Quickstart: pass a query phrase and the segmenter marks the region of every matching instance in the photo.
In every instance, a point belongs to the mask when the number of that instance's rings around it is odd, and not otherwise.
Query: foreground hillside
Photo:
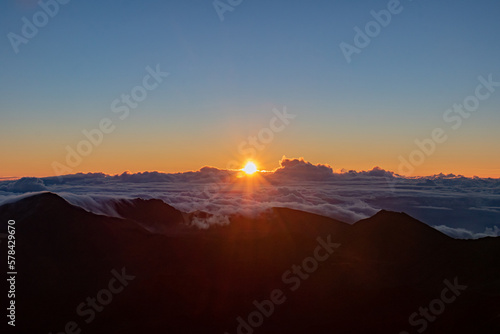
[[[16,260],[18,274],[16,284],[16,333],[78,332],[87,333],[378,333],[500,333],[500,237],[475,240],[458,240],[452,239],[405,214],[385,211],[351,225],[325,217],[289,209],[275,208],[255,218],[232,216],[230,224],[203,230],[188,226],[194,217],[207,218],[205,213],[183,213],[158,200],[116,201],[116,210],[123,219],[93,214],[70,204],[56,194],[44,193],[0,206],[0,229],[5,233],[8,219],[16,220]],[[2,255],[7,253],[6,240],[1,240]],[[3,278],[2,292],[9,290]]]

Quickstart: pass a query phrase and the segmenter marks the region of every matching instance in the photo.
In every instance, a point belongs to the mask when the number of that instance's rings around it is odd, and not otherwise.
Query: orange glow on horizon
[[[188,171],[198,171],[204,166],[212,166],[219,169],[227,169],[228,161],[253,162],[256,166],[256,171],[252,174],[245,171],[245,164],[234,166],[234,170],[241,171],[241,176],[254,178],[259,174],[275,170],[279,165],[279,160],[283,155],[282,151],[269,153],[269,155],[259,157],[259,161],[243,159],[237,156],[230,156],[224,151],[205,150],[199,155],[194,154],[190,151],[182,152],[175,150],[166,154],[168,158],[159,158],[154,150],[140,150],[136,148],[117,150],[112,147],[103,147],[95,151],[91,156],[82,158],[82,163],[74,167],[67,164],[64,154],[60,154],[59,148],[55,147],[49,151],[43,149],[44,145],[32,144],[37,150],[32,154],[23,154],[31,149],[23,144],[20,152],[12,148],[7,148],[3,155],[10,157],[2,161],[0,176],[3,180],[8,179],[16,179],[24,177],[48,177],[57,175],[51,165],[55,161],[68,166],[71,170],[64,171],[62,175],[81,173],[103,173],[109,175],[121,174],[127,170],[131,173],[150,171],[155,171],[167,173],[180,173]],[[500,168],[495,168],[500,161],[497,157],[491,157],[489,161],[483,162],[478,154],[471,159],[470,155],[457,158],[452,156],[434,157],[421,166],[416,166],[409,176],[430,176],[441,173],[446,174],[464,175],[465,177],[500,178]],[[376,158],[368,157],[364,160],[361,153],[357,152],[357,156],[337,154],[335,159],[329,159],[320,154],[309,154],[304,159],[313,164],[328,164],[337,172],[343,169],[361,171],[371,170],[375,166],[400,174],[398,161],[392,156]],[[291,158],[300,157],[300,152],[285,152],[287,157]]]

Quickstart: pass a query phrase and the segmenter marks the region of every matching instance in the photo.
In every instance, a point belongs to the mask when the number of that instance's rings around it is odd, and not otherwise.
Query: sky
[[[307,161],[329,165],[335,170],[370,170],[375,166],[409,176],[455,173],[467,176],[500,177],[500,156],[498,152],[500,111],[500,45],[498,41],[500,5],[498,1],[407,0],[397,1],[239,1],[179,0],[121,1],[11,0],[0,3],[0,177],[46,176],[93,172],[113,174],[159,171],[170,173],[195,170],[207,165],[223,169],[241,167],[249,159],[255,160],[260,169],[271,170],[278,167],[281,157],[304,157]],[[461,104],[470,109],[459,111],[454,106]]]

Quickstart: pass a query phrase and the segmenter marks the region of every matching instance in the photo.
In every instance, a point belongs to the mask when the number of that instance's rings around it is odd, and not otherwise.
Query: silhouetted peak
[[[4,210],[8,210],[12,212],[17,212],[23,216],[27,214],[32,214],[36,211],[40,210],[45,212],[52,211],[62,212],[62,211],[70,209],[77,210],[84,210],[80,208],[73,205],[68,202],[63,198],[56,194],[51,192],[43,192],[30,196],[22,198],[14,202],[3,204],[5,205],[0,206],[0,213]]]
[[[449,237],[435,229],[420,221],[403,212],[398,212],[382,210],[369,218],[363,219],[355,223],[354,227],[358,235],[371,238],[373,237],[390,240],[399,240],[401,241],[413,239],[426,240],[430,241],[437,239],[450,239]]]
[[[379,211],[371,218],[378,217],[382,217],[386,218],[391,217],[402,217],[402,216],[411,218],[412,217],[403,212],[401,212],[391,211],[383,209]]]
[[[145,199],[137,198],[130,200],[118,200],[113,203],[114,208],[119,215],[123,218],[149,224],[154,223],[171,223],[173,222],[178,223],[183,222],[183,213],[163,201],[159,199]]]
[[[20,204],[26,204],[45,203],[53,205],[71,205],[65,199],[54,193],[50,192],[43,192],[31,196],[25,197],[17,201],[12,203],[13,204],[17,203]]]

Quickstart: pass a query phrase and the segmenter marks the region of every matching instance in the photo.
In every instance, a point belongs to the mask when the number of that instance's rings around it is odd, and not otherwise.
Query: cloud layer
[[[169,174],[160,172],[126,173],[118,175],[108,175],[100,173],[78,174],[38,179],[28,177],[17,180],[0,182],[0,204],[34,192],[45,191],[55,192],[74,204],[96,213],[117,216],[109,204],[111,200],[127,198],[158,198],[184,212],[204,211],[217,215],[210,221],[196,221],[192,223],[202,228],[212,224],[227,224],[227,215],[238,213],[253,215],[271,207],[286,207],[324,215],[350,223],[371,216],[381,209],[403,211],[453,237],[470,238],[499,235],[500,217],[500,179],[466,178],[462,176],[440,174],[428,177],[405,178],[378,167],[368,171],[349,171],[335,172],[331,165],[313,164],[302,159],[289,159],[284,157],[280,162],[280,167],[271,172],[262,172],[250,177],[244,175],[239,171],[222,170],[211,167],[205,167],[195,172]]]

